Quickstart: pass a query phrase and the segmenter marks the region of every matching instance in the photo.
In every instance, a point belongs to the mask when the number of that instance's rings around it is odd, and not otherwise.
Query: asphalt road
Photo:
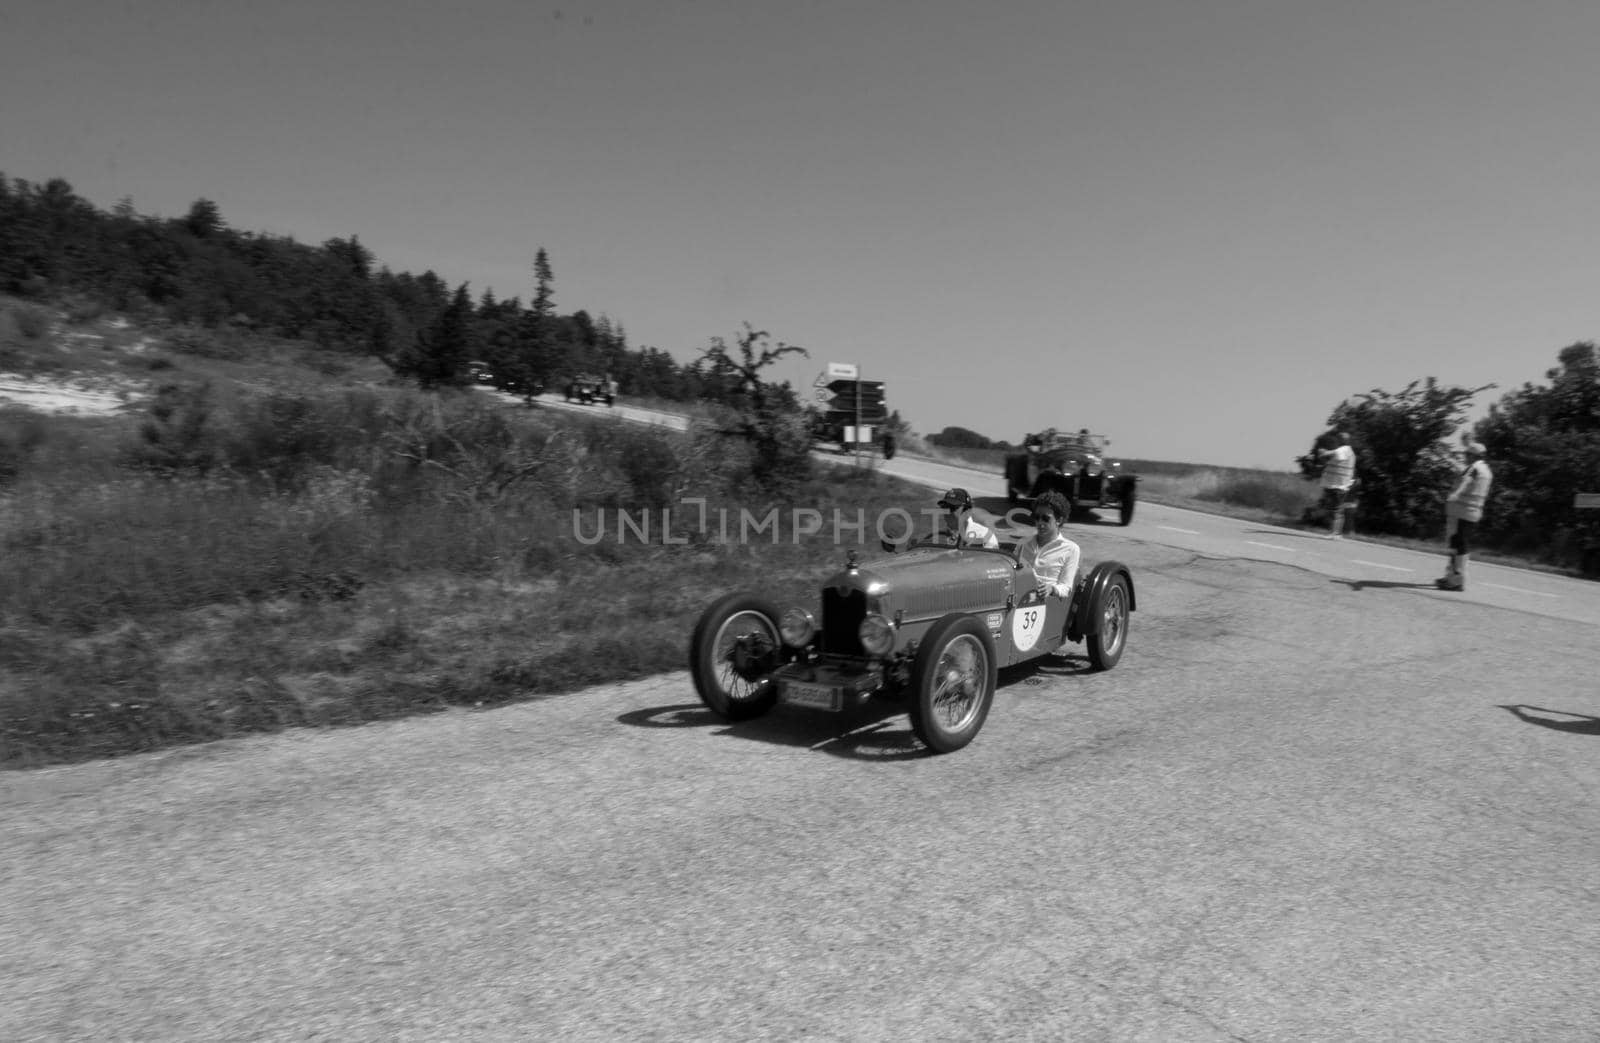
[[[1064,530],[1073,539],[1088,531],[1112,539],[1121,537],[1159,543],[1212,556],[1273,562],[1313,571],[1363,589],[1385,589],[1492,606],[1600,625],[1600,583],[1473,561],[1466,592],[1440,592],[1432,582],[1443,573],[1445,558],[1442,537],[1436,554],[1368,542],[1358,535],[1336,541],[1326,540],[1320,534],[1142,502],[1137,506],[1134,524],[1125,529],[1118,525],[1115,509],[1100,513],[1101,522],[1071,523]],[[898,456],[893,460],[874,463],[880,471],[923,484],[931,490],[964,487],[976,498],[978,515],[1004,521],[1009,510],[1002,476],[913,457]]]
[[[0,1039],[924,1039],[1557,1041],[1600,1039],[1600,646],[1583,583],[1519,605],[1512,590],[1456,596],[1399,584],[1408,553],[1307,542],[1144,506],[1132,526],[1072,526],[1090,561],[1116,556],[1134,568],[1139,604],[1122,664],[1100,675],[1072,656],[1006,674],[984,733],[956,755],[926,757],[892,706],[840,718],[788,709],[733,727],[709,717],[681,673],[504,708],[327,732],[296,732],[101,763],[0,776]],[[1438,561],[1415,554],[1415,575],[1428,580]]]

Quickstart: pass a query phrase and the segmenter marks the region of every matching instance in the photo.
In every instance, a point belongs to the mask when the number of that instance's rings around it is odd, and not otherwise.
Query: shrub
[[[172,331],[165,338],[167,348],[176,353],[227,361],[242,359],[246,353],[237,338],[225,336],[223,331],[187,326]]]
[[[45,419],[37,414],[23,410],[0,411],[0,486],[11,484],[21,475],[28,461],[46,440],[48,428]]]
[[[39,340],[49,332],[51,321],[50,313],[45,308],[34,306],[23,306],[13,309],[14,321],[18,331],[25,338],[31,340]]]

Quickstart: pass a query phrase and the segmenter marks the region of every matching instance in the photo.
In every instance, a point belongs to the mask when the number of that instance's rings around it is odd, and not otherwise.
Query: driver
[[[1062,534],[1061,527],[1070,513],[1067,504],[1060,493],[1051,490],[1034,500],[1032,517],[1036,533],[1018,545],[1015,552],[1017,560],[1024,566],[1032,569],[1035,582],[1034,589],[1040,595],[1052,594],[1069,599],[1073,593],[1081,558],[1080,547]]]
[[[973,500],[964,488],[951,488],[938,500],[938,506],[945,510],[945,523],[946,535],[954,542],[958,536],[964,545],[979,546],[989,549],[998,549],[999,543],[997,536],[991,529],[972,518]]]

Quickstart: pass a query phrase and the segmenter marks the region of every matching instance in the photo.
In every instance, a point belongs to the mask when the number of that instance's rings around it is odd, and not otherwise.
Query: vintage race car
[[[753,718],[769,711],[779,702],[836,713],[873,697],[906,700],[915,735],[935,753],[954,751],[970,743],[986,721],[1000,670],[1058,651],[1064,644],[1083,641],[1094,670],[1112,669],[1123,655],[1136,598],[1128,567],[1111,560],[1082,571],[1071,598],[1037,595],[1031,570],[1021,567],[1007,551],[924,543],[882,559],[859,563],[853,550],[844,569],[823,582],[819,614],[797,607],[783,610],[753,593],[730,593],[705,609],[694,630],[690,651],[691,671],[700,699],[727,721]]]
[[[1008,501],[1015,503],[1020,496],[1032,498],[1052,490],[1060,492],[1076,515],[1099,508],[1118,508],[1120,525],[1129,525],[1136,509],[1138,476],[1122,472],[1120,462],[1107,462],[1104,455],[1110,440],[1084,430],[1074,433],[1058,433],[1052,429],[1029,437],[1024,442],[1025,453],[1009,455],[1004,463]]]
[[[609,406],[614,404],[616,393],[616,386],[614,381],[591,374],[580,374],[571,379],[565,388],[565,400],[575,401],[585,404],[590,404],[598,400]]]

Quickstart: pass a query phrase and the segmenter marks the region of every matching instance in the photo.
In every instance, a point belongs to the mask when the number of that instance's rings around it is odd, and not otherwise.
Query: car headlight
[[[864,618],[858,630],[858,634],[862,647],[868,654],[876,656],[886,655],[892,650],[894,642],[893,626],[883,615],[872,613]]]
[[[811,642],[816,630],[815,621],[811,613],[799,608],[791,608],[783,613],[780,622],[780,631],[783,641],[788,645],[795,648],[802,648]]]

